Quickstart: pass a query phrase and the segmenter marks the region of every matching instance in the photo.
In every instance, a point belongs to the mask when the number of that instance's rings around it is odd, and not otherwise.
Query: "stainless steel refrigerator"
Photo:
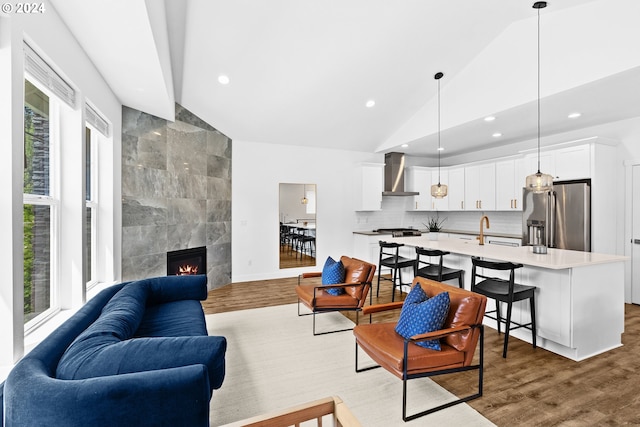
[[[555,182],[551,192],[535,193],[523,188],[523,244],[528,245],[543,245],[547,247],[583,251],[591,251],[591,241],[590,237],[591,219],[590,180]]]

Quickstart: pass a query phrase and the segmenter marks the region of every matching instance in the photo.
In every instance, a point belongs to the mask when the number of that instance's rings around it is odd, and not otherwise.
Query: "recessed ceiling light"
[[[437,151],[444,151],[444,147],[439,147],[438,146]]]
[[[373,100],[368,100],[365,105],[366,105],[367,108],[373,108],[371,107],[375,106],[375,101]]]
[[[497,118],[493,116],[488,116],[484,118],[484,121],[489,122],[491,122],[495,120]]]
[[[498,138],[496,137],[501,137],[502,135],[502,133],[498,132],[494,133],[493,132],[492,136]]]
[[[401,147],[404,148],[408,148],[409,146],[409,145],[405,143],[406,144],[402,144]]]
[[[218,82],[223,85],[225,85],[229,83],[230,81],[229,77],[226,75],[220,75],[218,78]]]
[[[570,118],[571,119],[580,117],[581,115],[581,113],[577,112],[575,112],[570,114],[569,113],[568,118]]]

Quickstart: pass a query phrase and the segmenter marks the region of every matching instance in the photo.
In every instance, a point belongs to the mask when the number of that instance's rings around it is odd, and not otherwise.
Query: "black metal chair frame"
[[[305,245],[308,244],[309,251],[308,256],[310,257],[314,257],[316,237],[309,234],[309,230],[304,228],[297,228],[298,234],[297,240],[298,242],[298,246],[297,248],[300,253],[301,260],[305,252]],[[297,259],[297,252],[296,257]]]
[[[521,328],[528,329],[532,332],[532,342],[533,348],[536,348],[536,337],[535,302],[535,286],[528,286],[515,283],[515,270],[524,266],[523,265],[509,262],[503,262],[484,260],[477,257],[472,257],[472,268],[471,291],[478,293],[495,300],[496,308],[497,309],[485,312],[485,317],[496,320],[499,335],[501,332],[501,324],[505,323],[505,334],[503,348],[503,358],[507,357],[508,343],[510,331]],[[530,323],[520,323],[511,320],[512,308],[513,302],[521,301],[529,298],[530,303],[531,319]],[[494,270],[505,271],[510,271],[508,280],[500,278],[488,276],[477,272],[477,267]],[[500,303],[507,303],[507,313],[506,317],[502,317],[500,313]],[[484,279],[476,285],[477,277]],[[495,312],[495,316],[491,315]]]
[[[477,325],[471,325],[470,328],[479,328],[480,332],[479,341],[479,357],[478,364],[459,368],[454,368],[417,374],[407,374],[408,364],[406,361],[408,358],[408,345],[422,340],[405,339],[404,342],[403,369],[402,380],[403,381],[402,414],[403,421],[409,421],[461,403],[464,403],[482,396],[483,392],[484,349],[484,328],[482,324]],[[478,373],[478,391],[472,394],[444,404],[411,415],[407,415],[407,384],[408,380],[463,372],[477,369]],[[356,340],[355,349],[355,371],[358,373],[382,367],[377,365],[360,368],[358,366],[358,344]]]
[[[289,226],[284,225],[280,222],[280,234],[281,250],[288,248],[286,247],[292,245],[292,234]]]
[[[387,280],[392,281],[393,285],[392,292],[392,303],[395,299],[395,289],[397,285],[402,293],[402,286],[405,285],[411,286],[411,282],[407,283],[402,283],[402,268],[415,267],[415,260],[399,256],[399,248],[405,245],[402,244],[391,242],[379,241],[380,247],[378,269],[378,275],[376,297],[379,297],[380,280]],[[392,275],[391,279],[382,276],[381,270],[382,266],[388,267],[392,269]],[[370,305],[372,302],[372,292],[370,298]]]
[[[441,282],[458,278],[458,284],[459,288],[464,289],[464,270],[451,268],[443,266],[443,260],[444,256],[450,254],[450,252],[432,249],[428,249],[420,247],[416,247],[416,258],[414,268],[414,276],[418,276]],[[420,255],[432,257],[439,257],[439,262],[438,264],[422,260]],[[423,267],[419,266],[423,263]]]
[[[315,336],[347,331],[352,330],[354,327],[323,332],[316,332],[316,314],[326,313],[340,311],[354,311],[356,315],[355,327],[359,322],[359,314],[362,310],[362,308],[329,307],[325,307],[317,309],[315,308],[309,313],[301,313],[300,308],[301,303],[298,297],[297,306],[297,312],[298,316],[304,316],[313,315],[313,335]],[[314,301],[316,298],[316,293],[318,289],[337,288],[342,288],[356,286],[364,286],[368,283],[353,284],[328,285],[319,285],[314,288]],[[301,280],[301,276],[298,276],[298,285],[300,285]]]

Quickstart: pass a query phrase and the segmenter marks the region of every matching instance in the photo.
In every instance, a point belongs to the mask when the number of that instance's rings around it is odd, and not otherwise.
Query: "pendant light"
[[[305,205],[308,204],[308,198],[306,196],[306,184],[303,184],[303,198],[301,200],[301,204]]]
[[[440,80],[444,75],[441,71],[435,74],[434,78],[438,83],[438,185],[431,185],[431,195],[437,199],[441,199],[447,196],[448,190],[447,185],[441,184],[440,179],[440,171],[441,167],[440,162],[441,155],[440,136]]]
[[[545,174],[540,171],[540,9],[547,7],[547,2],[543,1],[533,3],[533,8],[537,10],[538,15],[537,32],[537,99],[537,160],[538,168],[537,173],[527,176],[526,181],[525,188],[535,193],[541,193],[551,191],[553,187],[553,178],[550,174]]]

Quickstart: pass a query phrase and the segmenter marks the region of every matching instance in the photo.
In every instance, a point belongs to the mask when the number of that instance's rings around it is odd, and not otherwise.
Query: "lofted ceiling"
[[[537,133],[536,13],[531,0],[461,0],[444,2],[432,0],[96,0],[51,0],[54,7],[123,104],[173,121],[174,103],[179,103],[234,140],[337,148],[370,152],[403,151],[416,156],[435,157],[438,140],[436,71],[446,73],[441,82],[441,141],[444,157],[534,139]],[[640,88],[640,56],[633,43],[640,35],[632,17],[640,15],[638,0],[557,0],[541,11],[541,125],[543,136],[640,116],[640,100],[630,88]],[[220,75],[228,76],[230,82],[224,86],[217,81]],[[567,114],[578,110],[583,116],[569,120]],[[497,120],[488,124],[482,118],[493,114]],[[364,106],[369,99],[376,101],[372,109]]]

